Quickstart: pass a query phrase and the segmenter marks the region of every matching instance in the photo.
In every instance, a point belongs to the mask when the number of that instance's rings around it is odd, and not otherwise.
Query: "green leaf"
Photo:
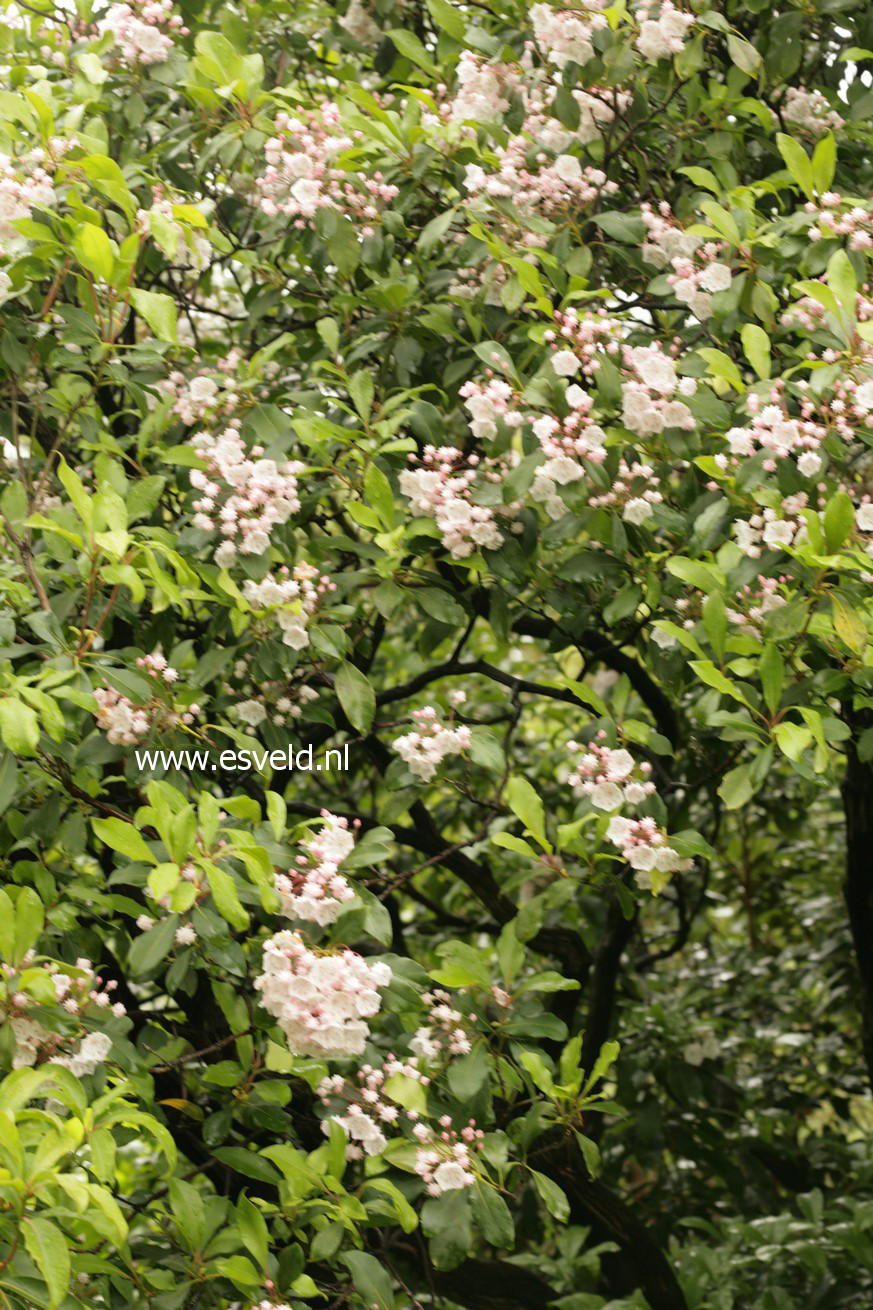
[[[75,231],[72,242],[72,249],[78,261],[93,277],[107,283],[111,282],[114,266],[114,258],[109,238],[104,230],[91,223],[85,223]]]
[[[269,1234],[266,1222],[259,1208],[243,1193],[237,1203],[237,1222],[242,1240],[246,1248],[263,1271],[267,1273],[269,1266]]]
[[[224,919],[236,930],[243,931],[249,926],[249,915],[240,902],[235,882],[231,875],[210,861],[206,866],[210,892],[217,909]]]
[[[407,29],[391,29],[386,33],[399,53],[432,75],[438,75],[438,70],[430,58],[426,49],[420,39],[411,31]]]
[[[364,488],[367,501],[375,510],[384,528],[389,532],[394,526],[395,520],[393,492],[388,478],[375,462],[369,462],[364,479]]]
[[[459,10],[445,0],[426,0],[427,8],[437,27],[443,32],[459,43],[463,43],[467,28],[466,20]]]
[[[366,675],[350,662],[342,662],[335,676],[335,689],[341,706],[348,720],[357,731],[363,734],[368,733],[374,720],[376,706],[375,693]]]
[[[756,76],[762,66],[762,59],[760,54],[754,46],[744,39],[730,32],[727,37],[728,53],[733,63],[745,73],[750,76]]]
[[[565,1193],[561,1187],[546,1175],[535,1170],[530,1170],[536,1188],[548,1211],[554,1218],[563,1223],[569,1219],[570,1211],[569,1203]]]
[[[841,248],[832,255],[827,265],[827,283],[846,315],[850,323],[855,323],[857,316],[857,282],[852,264],[846,251]]]
[[[773,643],[768,643],[765,647],[764,652],[759,661],[759,673],[765,702],[771,714],[775,714],[780,706],[784,677],[784,662],[778,649]]]
[[[771,372],[771,350],[769,336],[762,328],[754,324],[746,323],[741,330],[741,336],[744,352],[749,361],[760,379],[769,379]]]
[[[868,638],[867,630],[857,611],[836,594],[831,596],[834,628],[841,640],[856,654],[861,654],[866,646]]]
[[[23,1227],[25,1245],[45,1281],[49,1295],[49,1306],[54,1310],[66,1296],[70,1286],[71,1272],[70,1252],[61,1230],[50,1219],[28,1216],[25,1220]]]
[[[742,807],[754,795],[754,788],[751,781],[749,764],[742,764],[727,773],[718,788],[718,793],[728,810],[734,810]]]
[[[39,724],[36,712],[22,701],[5,696],[0,702],[0,737],[8,750],[19,756],[36,756],[39,737]]]
[[[823,522],[828,551],[832,554],[839,550],[853,530],[855,519],[854,507],[851,499],[845,491],[839,490],[830,498],[825,509]]]
[[[172,1178],[169,1182],[169,1191],[171,1206],[177,1227],[187,1242],[190,1250],[196,1252],[201,1250],[206,1236],[206,1220],[203,1201],[199,1192],[192,1184],[182,1179]]]
[[[137,937],[133,942],[128,955],[128,966],[135,978],[148,973],[166,960],[173,946],[178,919],[176,915],[169,915],[151,928]]]
[[[474,1221],[481,1234],[490,1245],[499,1249],[512,1249],[515,1244],[515,1231],[511,1213],[504,1199],[496,1189],[478,1181],[471,1195],[471,1209]]]
[[[44,909],[38,893],[32,887],[23,887],[19,892],[15,904],[15,963],[20,963],[26,955],[36,944],[44,928]]]
[[[92,819],[92,827],[96,836],[113,850],[127,856],[133,861],[154,864],[158,862],[141,835],[133,825],[115,817],[106,819]]]
[[[374,1256],[362,1251],[350,1251],[343,1254],[341,1259],[351,1273],[356,1291],[360,1294],[369,1310],[394,1310],[395,1302],[391,1278],[385,1269]]]
[[[149,291],[135,287],[131,292],[130,298],[134,309],[142,316],[153,333],[161,341],[178,344],[177,331],[177,311],[175,301],[167,294]]]
[[[781,751],[794,763],[798,762],[806,749],[813,741],[813,733],[808,727],[795,724],[788,721],[784,721],[773,728],[773,734]]]
[[[349,383],[349,394],[359,416],[366,424],[371,417],[375,391],[373,379],[368,371],[361,370],[352,377]]]
[[[777,146],[791,176],[810,201],[814,198],[814,181],[812,164],[804,148],[794,138],[781,133],[776,133]]]
[[[513,812],[521,821],[527,830],[544,846],[548,846],[545,831],[545,818],[543,802],[539,794],[525,778],[514,777],[509,780],[507,791],[508,803]]]
[[[833,133],[829,131],[817,142],[812,159],[812,173],[816,190],[820,196],[829,190],[835,174],[837,154],[836,143]]]
[[[749,703],[740,690],[713,664],[709,661],[703,660],[690,661],[690,666],[701,680],[718,691],[746,705]]]

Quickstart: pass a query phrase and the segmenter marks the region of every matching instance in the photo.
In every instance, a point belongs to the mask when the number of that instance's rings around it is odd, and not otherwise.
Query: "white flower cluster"
[[[739,457],[752,456],[758,450],[769,451],[770,455],[763,465],[767,472],[774,472],[779,461],[793,454],[796,458],[798,470],[806,477],[814,477],[822,469],[822,457],[816,452],[828,435],[827,427],[809,417],[792,418],[780,404],[769,404],[754,415],[749,426],[730,428],[725,435],[733,455]]]
[[[657,344],[643,347],[625,347],[623,364],[632,377],[622,385],[622,421],[630,431],[646,436],[658,433],[669,427],[691,430],[695,427],[695,420],[690,410],[676,395],[688,397],[696,394],[697,384],[694,378],[677,378],[675,360]]]
[[[802,87],[788,87],[782,107],[782,116],[785,122],[801,129],[814,136],[830,131],[837,131],[845,126],[845,121],[841,115],[831,108],[825,96],[818,90],[810,91]]]
[[[370,965],[358,954],[346,948],[334,954],[320,954],[308,947],[297,932],[284,929],[268,940],[264,947],[263,972],[254,982],[264,1007],[280,1024],[292,1055],[328,1058],[341,1058],[362,1055],[369,1032],[367,1020],[377,1014],[382,1003],[377,988],[388,986],[392,976],[389,966],[381,962]]]
[[[648,762],[637,763],[627,750],[611,748],[600,743],[607,735],[602,729],[598,736],[600,741],[585,746],[571,740],[567,747],[572,754],[583,753],[570,778],[570,783],[577,795],[587,795],[595,808],[611,812],[624,804],[639,804],[655,791],[655,785],[647,778],[652,768]]]
[[[699,1067],[706,1059],[715,1060],[721,1053],[721,1046],[714,1034],[710,1032],[686,1045],[683,1050],[683,1057],[691,1066]]]
[[[529,15],[533,28],[536,43],[544,53],[547,60],[558,68],[562,68],[571,62],[583,65],[594,57],[594,49],[591,38],[594,30],[608,26],[608,21],[599,11],[607,7],[607,0],[584,0],[580,10],[558,10],[545,3],[537,3],[531,7]]]
[[[296,857],[296,868],[276,875],[275,884],[282,901],[282,913],[290,919],[306,921],[323,926],[333,923],[341,911],[343,904],[355,895],[348,881],[339,871],[339,866],[354,848],[355,840],[347,820],[323,809],[322,816],[324,822],[319,831],[303,844],[305,852]]]
[[[382,30],[374,20],[368,9],[358,0],[351,0],[346,12],[339,20],[340,26],[348,33],[351,38],[363,46],[372,47],[381,41],[383,35]]]
[[[149,65],[165,62],[174,46],[174,35],[188,35],[189,29],[184,26],[182,18],[174,13],[172,0],[134,0],[134,3],[114,3],[97,26],[102,36],[109,32],[120,51],[122,61],[132,69],[138,64]]]
[[[36,1003],[28,993],[16,992],[10,998],[6,1019],[16,1040],[12,1068],[30,1067],[47,1063],[63,1065],[78,1076],[90,1074],[104,1062],[112,1046],[111,1038],[102,1031],[87,1031],[77,1047],[73,1045],[77,1037],[50,1029],[28,1016],[27,1009]],[[88,959],[81,957],[75,963],[76,974],[67,974],[55,961],[45,961],[41,967],[51,978],[58,1004],[67,1019],[81,1019],[93,1006],[99,1011],[110,1011],[115,1018],[123,1017],[127,1011],[121,1002],[112,1003],[111,994],[117,984],[111,980],[104,984]],[[15,972],[11,965],[3,964],[3,971],[8,977]],[[32,966],[32,952],[23,963],[25,967]]]
[[[622,816],[615,816],[610,820],[606,833],[607,839],[621,850],[623,857],[636,873],[636,879],[640,886],[658,892],[663,885],[664,878],[657,875],[667,875],[673,872],[684,872],[692,867],[692,861],[681,857],[669,844],[669,838],[653,818],[647,817],[635,821]]]
[[[720,262],[719,257],[725,250],[725,243],[710,241],[703,243],[701,238],[686,231],[674,220],[669,202],[661,201],[656,212],[648,202],[641,205],[641,216],[646,227],[646,240],[642,247],[642,258],[656,268],[672,268],[668,281],[677,299],[688,306],[700,321],[712,315],[714,294],[731,289],[732,272],[729,264]]]
[[[794,547],[807,539],[807,526],[799,511],[806,506],[807,498],[803,492],[785,499],[782,504],[782,518],[769,506],[747,519],[734,522],[733,530],[738,546],[745,555],[751,558],[759,558],[764,549],[780,550],[786,547]]]
[[[411,772],[426,782],[433,778],[441,762],[446,757],[462,753],[469,748],[471,741],[470,729],[462,724],[456,727],[442,723],[435,708],[428,706],[412,712],[417,725],[417,729],[395,739],[392,744]]]
[[[656,62],[664,58],[671,58],[683,50],[689,29],[695,22],[693,14],[684,12],[673,5],[670,0],[646,0],[640,7],[642,18],[639,33],[634,43],[636,48],[645,59]]]
[[[463,452],[453,447],[437,447],[427,445],[420,459],[420,467],[403,470],[398,479],[401,493],[410,499],[414,517],[434,517],[444,544],[455,559],[467,558],[477,548],[498,549],[505,539],[497,523],[497,514],[511,519],[519,510],[522,504],[480,505],[473,502],[472,489],[478,476],[485,481],[500,482],[509,470],[508,462],[471,455],[464,461]],[[409,455],[410,462],[415,462],[420,457]]]
[[[14,245],[23,245],[23,239],[18,231],[12,225],[15,221],[30,218],[33,207],[46,208],[53,206],[55,199],[54,188],[51,175],[46,166],[50,161],[45,151],[39,148],[22,157],[15,163],[6,155],[0,153],[0,241]]]
[[[191,444],[208,465],[207,471],[193,469],[190,475],[191,486],[203,493],[194,503],[194,526],[206,532],[219,531],[225,539],[215,552],[215,561],[221,568],[231,567],[239,554],[261,555],[269,548],[271,529],[286,522],[299,508],[297,476],[305,466],[296,461],[289,461],[280,467],[273,459],[263,458],[263,448],[255,445],[248,454],[239,431],[239,420],[233,419],[217,438],[203,431],[194,437]]]
[[[428,1023],[418,1028],[410,1042],[410,1049],[425,1062],[431,1064],[444,1055],[448,1059],[469,1053],[471,1046],[469,1037],[463,1026],[464,1016],[451,1005],[451,994],[440,989],[422,994],[422,1001],[429,1007]]]
[[[286,565],[277,570],[278,576],[270,572],[259,582],[248,579],[243,582],[242,591],[246,600],[255,610],[268,611],[274,615],[283,634],[283,644],[300,651],[309,645],[308,624],[324,596],[336,590],[336,586],[327,575],[323,575],[313,566],[301,560],[291,571]]]
[[[327,1136],[332,1121],[339,1122],[350,1140],[346,1148],[346,1158],[352,1161],[381,1153],[387,1145],[386,1128],[399,1124],[401,1113],[396,1104],[386,1098],[385,1085],[396,1074],[427,1086],[431,1080],[418,1070],[416,1061],[402,1062],[389,1053],[381,1070],[366,1064],[357,1073],[357,1086],[337,1074],[323,1079],[317,1090],[323,1106],[333,1108],[338,1101],[346,1106],[343,1113],[335,1113],[322,1121],[322,1129]],[[413,1122],[419,1117],[416,1110],[406,1110],[406,1117]]]
[[[418,1151],[414,1167],[416,1172],[424,1181],[428,1195],[438,1197],[445,1192],[473,1186],[476,1181],[472,1168],[471,1152],[481,1148],[484,1132],[476,1127],[472,1118],[459,1134],[452,1129],[450,1117],[446,1115],[440,1118],[441,1133],[437,1135],[426,1124],[416,1124],[413,1133],[422,1145]]]
[[[486,63],[483,58],[468,50],[463,50],[460,56],[456,73],[458,88],[452,100],[449,118],[450,123],[459,124],[469,121],[476,123],[496,121],[509,107],[509,96],[517,80],[517,73],[507,65]]]
[[[178,671],[167,663],[166,659],[158,650],[136,660],[137,666],[156,681],[161,691],[144,705],[138,705],[111,686],[96,689],[94,693],[98,708],[96,719],[97,727],[106,732],[108,743],[115,745],[134,745],[151,733],[174,729],[181,725],[190,726],[200,712],[200,706],[196,703],[186,707],[178,706],[165,694],[165,689],[172,687],[178,680]]]

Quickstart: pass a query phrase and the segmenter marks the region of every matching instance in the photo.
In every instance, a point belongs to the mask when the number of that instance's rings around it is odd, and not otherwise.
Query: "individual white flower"
[[[470,1185],[471,1174],[459,1163],[450,1159],[440,1164],[434,1172],[434,1182],[440,1191],[457,1190]]]
[[[822,461],[820,456],[816,453],[812,451],[805,451],[799,458],[797,462],[798,469],[803,476],[810,477],[816,476],[822,468]]]
[[[640,525],[654,515],[654,509],[650,502],[642,497],[637,497],[628,501],[624,507],[622,518],[635,525]]]
[[[790,522],[783,520],[777,520],[767,524],[762,534],[764,543],[769,546],[790,546],[794,536],[794,526]]]
[[[265,706],[261,702],[251,699],[240,703],[236,708],[237,715],[244,722],[253,727],[257,726],[264,721],[267,716],[267,712]]]
[[[857,410],[866,411],[873,410],[873,379],[869,379],[860,385],[855,391],[853,397],[853,402]]]
[[[554,164],[554,171],[563,181],[570,182],[578,180],[582,175],[582,170],[580,162],[576,156],[568,154],[560,154]]]
[[[590,793],[590,799],[595,808],[605,811],[610,811],[619,808],[625,799],[622,790],[613,782],[607,781],[596,784]]]
[[[557,376],[564,377],[574,376],[578,371],[580,367],[580,362],[574,352],[567,350],[562,350],[554,354],[551,359],[552,366]]]
[[[700,280],[701,284],[706,291],[716,293],[730,289],[732,282],[732,276],[730,266],[719,262],[713,262],[708,265],[704,271]]]
[[[857,509],[855,519],[858,529],[865,532],[873,531],[873,503],[868,502],[862,505]]]

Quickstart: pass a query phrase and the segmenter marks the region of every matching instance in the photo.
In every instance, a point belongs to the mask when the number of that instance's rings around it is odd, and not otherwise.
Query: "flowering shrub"
[[[297,1310],[306,1305],[487,1310],[784,1310],[796,1304],[867,1310],[871,1111],[862,1068],[873,1074],[871,823],[873,808],[873,347],[870,9],[857,0],[779,7],[746,0],[540,3],[388,0],[222,7],[81,1],[73,8],[6,4],[0,130],[0,1303],[11,1310]]]

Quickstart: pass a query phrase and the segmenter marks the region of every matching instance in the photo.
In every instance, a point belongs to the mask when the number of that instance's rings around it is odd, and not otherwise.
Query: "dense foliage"
[[[873,10],[862,0],[519,3],[515,0],[344,0],[214,6],[158,0],[58,7],[4,4],[0,104],[0,853],[0,1306],[5,1310],[413,1307],[525,1310],[863,1310],[873,1297],[873,642],[873,203],[871,193]]]

